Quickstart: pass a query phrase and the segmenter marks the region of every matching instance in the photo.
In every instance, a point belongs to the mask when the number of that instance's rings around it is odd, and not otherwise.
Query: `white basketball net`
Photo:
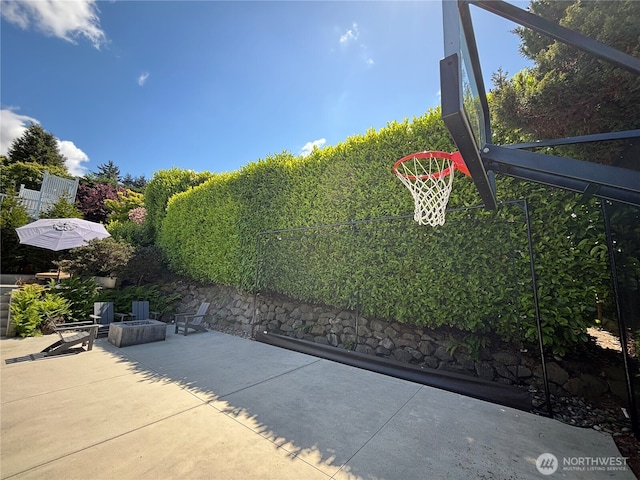
[[[439,226],[445,224],[445,211],[452,188],[455,167],[454,169],[452,160],[444,158],[419,158],[413,157],[397,165],[396,175],[411,192],[415,203],[414,220],[421,225]]]

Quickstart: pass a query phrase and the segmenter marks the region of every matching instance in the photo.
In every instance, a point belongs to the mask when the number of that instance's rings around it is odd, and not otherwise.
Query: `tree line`
[[[25,170],[42,171],[46,169],[52,174],[67,178],[72,178],[65,164],[66,157],[60,152],[57,141],[54,135],[44,129],[41,125],[31,123],[23,134],[14,140],[9,148],[6,156],[0,157],[4,172],[1,187],[4,194],[16,189],[20,184],[24,184],[26,188],[37,189],[39,186],[33,176],[26,176],[21,175]],[[133,176],[129,173],[122,175],[120,168],[110,159],[107,163],[100,164],[95,172],[90,172],[81,178],[81,181],[117,185],[142,191],[147,183],[146,175]]]

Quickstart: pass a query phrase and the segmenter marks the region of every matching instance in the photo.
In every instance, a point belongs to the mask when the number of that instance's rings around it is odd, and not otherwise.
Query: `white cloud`
[[[0,110],[0,155],[6,155],[9,148],[15,139],[23,135],[29,124],[37,124],[41,123],[37,119],[24,115],[17,114],[14,109],[8,108]],[[65,165],[71,174],[75,176],[81,176],[87,173],[88,169],[81,164],[85,162],[89,162],[89,157],[71,141],[57,139],[59,152],[66,157]]]
[[[360,54],[359,55],[361,59],[368,67],[372,67],[375,63],[373,59],[369,54],[369,48],[359,40],[360,34],[358,25],[355,21],[351,27],[344,34],[340,35],[339,43],[345,47],[350,44],[353,44],[359,47]]]
[[[320,148],[326,143],[326,139],[325,138],[321,138],[313,141],[308,142],[302,147],[301,151],[301,155],[304,157],[308,156],[314,149],[315,147]]]
[[[353,22],[351,29],[347,30],[344,34],[340,36],[340,40],[339,40],[341,44],[345,44],[351,41],[357,40],[358,36],[359,38],[359,33],[357,23]]]
[[[97,49],[107,42],[106,35],[100,27],[99,11],[94,0],[76,0],[72,1],[60,0],[23,0],[19,2],[11,0],[0,0],[0,13],[3,18],[25,30],[32,28],[46,35],[60,38],[76,45],[78,38],[84,37]]]
[[[83,162],[89,162],[89,157],[71,141],[66,140],[62,141],[58,140],[58,146],[61,154],[65,156],[65,165],[69,171],[70,174],[74,176],[84,176],[88,171],[87,167],[82,165]]]
[[[149,76],[149,72],[145,72],[139,76],[137,82],[139,86],[144,86],[145,83]]]
[[[36,119],[25,115],[21,115],[14,112],[12,108],[8,108],[0,110],[0,155],[6,155],[14,139],[20,137],[26,129],[28,123],[38,124],[39,123]]]

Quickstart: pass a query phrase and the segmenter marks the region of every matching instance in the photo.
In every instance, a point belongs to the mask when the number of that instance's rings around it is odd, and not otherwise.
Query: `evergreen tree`
[[[127,173],[124,177],[122,177],[121,183],[126,187],[133,188],[137,190],[142,190],[146,187],[147,181],[144,175],[142,175],[134,178],[131,174]]]
[[[98,172],[93,173],[93,180],[97,182],[110,184],[115,185],[119,183],[121,178],[120,174],[120,170],[111,159],[106,164],[102,164],[98,166]]]
[[[65,168],[65,157],[60,153],[57,140],[54,135],[45,131],[39,124],[31,124],[24,133],[13,141],[8,151],[7,156],[8,163],[11,164],[20,162],[25,163],[36,163],[45,166]]]
[[[496,121],[504,130],[521,133],[523,140],[539,140],[635,129],[640,128],[640,77],[571,46],[522,27],[515,30],[521,39],[521,53],[535,62],[535,67],[517,73],[513,78],[508,79],[500,72],[494,76],[495,88],[492,95],[492,107]],[[637,20],[640,16],[640,1],[622,0],[614,2],[601,2],[533,0],[530,5],[530,11],[633,56],[640,55]],[[629,168],[638,168],[629,142],[619,142],[615,145],[602,146],[586,145],[558,149],[556,153]]]

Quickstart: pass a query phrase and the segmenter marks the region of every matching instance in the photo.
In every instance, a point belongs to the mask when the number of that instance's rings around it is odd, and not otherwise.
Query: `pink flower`
[[[146,208],[142,207],[137,207],[137,208],[130,210],[128,214],[129,219],[137,224],[141,224],[145,221],[146,213]]]

